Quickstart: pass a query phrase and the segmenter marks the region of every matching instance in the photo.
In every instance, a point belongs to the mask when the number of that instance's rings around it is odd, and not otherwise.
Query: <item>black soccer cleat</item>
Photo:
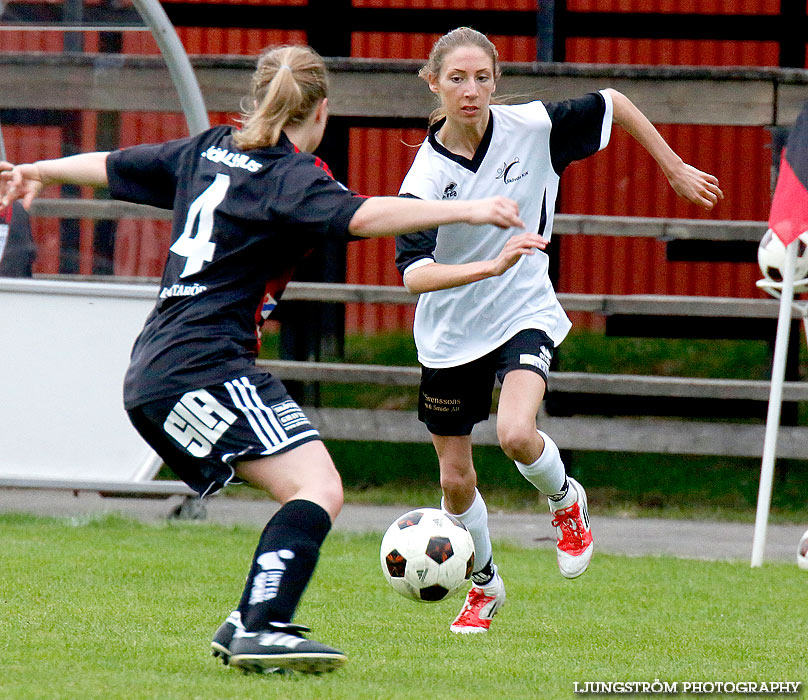
[[[342,652],[323,644],[303,637],[302,633],[310,631],[305,626],[289,623],[271,623],[268,629],[255,632],[247,632],[243,628],[236,631],[229,646],[230,655],[228,663],[247,672],[266,673],[294,671],[305,673],[320,673],[332,671],[344,665],[347,658]]]
[[[236,631],[243,628],[240,612],[237,610],[231,613],[223,624],[217,630],[211,642],[212,653],[214,657],[220,657],[222,661],[225,665],[229,664],[231,654],[230,649],[231,644]]]

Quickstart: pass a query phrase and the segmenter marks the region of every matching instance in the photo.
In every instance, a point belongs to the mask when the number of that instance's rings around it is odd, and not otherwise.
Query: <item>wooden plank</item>
[[[748,400],[769,401],[770,381],[705,378],[629,375],[571,372],[555,372],[550,375],[549,388],[553,393],[579,393],[705,399]],[[783,382],[783,401],[808,401],[808,382]]]
[[[0,108],[85,110],[181,112],[178,95],[160,57],[146,61],[133,60],[123,55],[100,54],[94,58],[84,55],[71,56],[56,54],[22,54],[18,56],[0,55]]]
[[[620,452],[761,457],[765,426],[759,425],[681,421],[660,419],[598,418],[548,418],[541,419],[540,426],[552,436],[561,449]],[[325,440],[375,441],[410,443],[429,443],[431,438],[425,427],[418,421],[414,411],[401,411],[321,408],[303,407]],[[808,427],[781,427],[776,456],[783,458],[805,459],[805,446],[808,442]],[[493,418],[478,425],[474,432],[475,444],[497,445],[495,422]]]
[[[674,240],[746,241],[760,242],[767,228],[766,222],[742,221],[699,220],[655,217],[607,216],[555,214],[552,233],[566,235],[584,235],[630,237],[650,237],[666,242]]]
[[[773,319],[778,317],[779,304],[776,300],[721,297],[646,295],[614,295],[559,293],[558,298],[567,311],[584,311],[602,315],[689,316],[709,318]],[[346,284],[307,282],[290,282],[282,297],[287,301],[321,301],[331,303],[356,303],[415,304],[418,298],[410,293],[402,286]],[[133,284],[143,288],[138,294],[150,294],[157,298],[157,279],[108,276],[78,275],[44,275],[36,275],[37,279],[70,283],[90,283]],[[795,307],[792,311],[792,318],[801,319],[800,311]]]
[[[780,84],[777,89],[776,112],[776,126],[792,126],[795,122],[797,117],[803,106],[808,98],[808,91],[805,85],[797,84]]]
[[[558,298],[567,311],[586,311],[605,316],[614,315],[644,315],[755,318],[777,318],[779,306],[777,300],[721,297],[646,295],[612,295],[559,293]],[[387,285],[364,285],[291,282],[282,297],[289,301],[311,301],[414,304],[418,299],[404,288]],[[799,310],[794,308],[792,318],[801,318]]]
[[[763,126],[771,124],[774,117],[772,107],[775,97],[774,84],[762,80],[728,81],[717,79],[673,79],[645,78],[641,74],[628,77],[613,77],[606,72],[589,76],[515,76],[504,74],[497,87],[497,92],[502,95],[517,94],[521,101],[527,101],[524,97],[546,101],[558,101],[606,88],[614,88],[629,97],[654,124],[701,124]]]
[[[181,481],[168,481],[128,482],[50,479],[44,478],[28,478],[0,477],[0,488],[29,489],[43,489],[98,492],[108,494],[153,497],[168,497],[174,495],[197,496],[196,492]]]
[[[418,386],[421,372],[419,367],[393,366],[328,362],[315,362],[284,360],[258,360],[255,364],[283,380],[306,381],[319,381],[337,383],[367,383],[391,386]]]
[[[808,72],[794,69],[758,69],[626,66],[530,63],[526,64],[505,64],[498,92],[551,100],[575,96],[594,89],[613,87],[626,93],[657,123],[702,123],[756,126],[787,122],[797,116],[793,108],[800,90],[808,83]],[[0,53],[0,108],[180,112],[179,101],[162,57],[100,54]],[[348,117],[425,118],[434,106],[433,97],[416,73],[422,60],[327,59],[332,79],[330,99],[331,114]],[[247,93],[255,61],[247,56],[192,57],[192,63],[208,110],[237,112],[241,97]],[[775,110],[775,86],[778,90],[782,111]]]
[[[284,292],[283,299],[289,301],[308,301],[372,303],[414,305],[419,297],[410,293],[403,286],[381,285],[343,284],[308,282],[290,282]]]
[[[766,231],[767,222],[747,221],[719,221],[667,218],[557,214],[554,218],[553,233],[564,235],[583,235],[655,238],[665,242],[673,240],[747,241],[758,242]],[[77,219],[148,219],[171,220],[172,211],[115,200],[43,198],[34,201],[31,211],[32,216]]]
[[[331,67],[332,80],[329,91],[329,110],[332,114],[340,116],[366,118],[408,118],[423,119],[425,126],[427,117],[437,105],[434,95],[429,90],[425,82],[416,75],[423,62],[412,62],[411,71],[405,72],[391,72],[375,68],[378,62],[368,62],[369,71],[365,72],[344,71]]]
[[[678,316],[756,318],[776,318],[778,314],[779,304],[776,300],[762,299],[744,299],[725,297],[707,297],[670,295],[596,295],[558,294],[559,300],[567,311],[580,310],[592,310],[604,316],[622,315]],[[799,311],[795,307],[792,314],[792,318],[801,318]],[[592,308],[599,303],[599,309]]]
[[[143,219],[172,220],[173,211],[154,207],[115,200],[58,198],[42,198],[34,200],[30,210],[30,215],[41,218],[87,219],[98,220]]]
[[[550,378],[549,388],[554,393],[596,394],[690,398],[703,398],[768,401],[770,386],[769,381],[592,373],[572,372],[553,372]],[[418,386],[420,379],[420,367],[281,360],[260,360],[256,364],[283,380],[341,383],[363,383],[393,386]],[[808,382],[784,382],[783,389],[783,401],[808,401]]]

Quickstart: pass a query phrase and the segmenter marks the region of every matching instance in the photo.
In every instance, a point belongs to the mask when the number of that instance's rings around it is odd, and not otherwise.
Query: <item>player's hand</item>
[[[501,196],[488,198],[469,202],[469,224],[492,224],[502,228],[518,227],[524,229],[524,224],[520,217],[518,204],[514,200]]]
[[[7,178],[14,166],[10,163],[6,161],[0,161],[0,213],[7,207],[11,200],[7,200],[7,192],[9,185]]]
[[[701,171],[683,161],[675,170],[667,175],[669,182],[676,193],[681,197],[709,211],[713,208],[724,195],[715,176]]]
[[[23,206],[28,211],[33,200],[42,189],[43,184],[38,167],[34,164],[24,164],[15,166],[5,161],[0,161],[0,208],[4,208],[16,200],[22,200]]]
[[[536,249],[544,250],[548,244],[548,241],[539,235],[532,233],[523,233],[511,237],[507,242],[499,254],[493,261],[493,274],[498,276],[502,274],[516,263],[523,255],[533,255]]]

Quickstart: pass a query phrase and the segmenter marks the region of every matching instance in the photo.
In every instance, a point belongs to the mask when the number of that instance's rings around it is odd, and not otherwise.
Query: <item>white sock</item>
[[[471,506],[463,514],[451,514],[465,525],[472,537],[475,548],[475,559],[473,572],[477,572],[483,569],[492,558],[492,547],[487,523],[488,519],[487,507],[479,491],[475,487],[475,497]],[[445,506],[445,499],[441,499],[441,509],[449,513]]]
[[[556,444],[544,431],[538,430],[544,442],[544,448],[539,458],[534,463],[527,465],[515,460],[517,467],[522,475],[541,492],[549,497],[561,494],[567,484],[565,468]],[[566,507],[575,500],[574,491],[570,488],[562,499],[552,504],[554,509]],[[569,498],[569,504],[564,505]]]

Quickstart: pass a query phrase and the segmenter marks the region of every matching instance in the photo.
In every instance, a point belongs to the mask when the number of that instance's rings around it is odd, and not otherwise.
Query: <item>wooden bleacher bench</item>
[[[764,425],[678,419],[542,415],[541,424],[553,434],[562,449],[758,457],[762,452]],[[562,294],[558,296],[566,311],[590,312],[612,320],[654,318],[687,323],[701,319],[746,325],[764,322],[774,325],[779,310],[776,300],[718,297],[649,295]],[[704,401],[741,401],[766,402],[770,385],[766,381],[567,372],[554,372],[548,395],[604,395]],[[660,240],[756,241],[765,229],[765,223],[568,215],[558,214],[554,230],[560,234],[651,236]],[[363,409],[306,408],[326,439],[415,442],[428,442],[430,437],[413,412]],[[417,386],[420,368],[272,360],[262,360],[258,364],[288,381],[380,384],[390,386]],[[342,303],[414,304],[417,298],[399,286],[291,282],[284,295],[284,301],[313,301]],[[98,200],[36,200],[34,215],[86,218],[169,218],[169,212],[118,202]],[[804,458],[808,427],[782,427],[777,451],[779,457]],[[783,397],[786,402],[808,401],[808,382],[786,381]],[[475,440],[482,444],[497,444],[493,420],[475,428]],[[95,277],[70,276],[76,280],[100,279]],[[103,281],[134,281],[107,277]],[[136,280],[156,284],[156,280]],[[801,318],[795,309],[793,318]]]
[[[549,381],[553,392],[579,394],[602,394],[689,398],[700,399],[706,398],[740,400],[767,401],[769,397],[769,381],[704,378],[570,372],[553,372]],[[259,360],[256,364],[284,380],[312,382],[316,381],[338,383],[377,384],[389,386],[419,386],[420,367],[281,360]],[[792,382],[783,384],[783,400],[788,401],[808,401],[808,381]]]
[[[541,425],[563,450],[680,454],[685,455],[715,455],[737,457],[761,457],[765,426],[756,425],[647,418],[607,418],[586,416],[564,418],[542,416]],[[305,407],[306,411],[325,439],[376,442],[381,441],[405,443],[430,441],[430,436],[413,411]],[[808,442],[808,427],[781,427],[776,454],[782,458],[805,459],[805,446]],[[494,421],[490,420],[475,427],[474,440],[477,444],[498,445]]]
[[[615,83],[655,122],[672,124],[705,123],[755,127],[784,127],[792,124],[805,98],[808,71],[776,68],[762,69],[578,65],[574,64],[505,64],[501,91],[511,94],[529,94],[540,86],[544,99],[557,99]],[[0,108],[176,112],[181,107],[161,57],[0,52]],[[563,449],[698,454],[759,457],[762,452],[764,425],[672,419],[541,416],[542,423]],[[636,333],[661,319],[680,328],[704,318],[714,326],[773,328],[779,307],[774,300],[646,295],[559,294],[566,310],[589,312],[606,317],[608,330]],[[343,118],[379,119],[423,118],[431,109],[431,97],[414,75],[421,62],[360,59],[327,59],[333,78],[332,113]],[[764,222],[555,215],[554,232],[559,235],[597,235],[653,238],[681,250],[699,243],[751,248],[767,228]],[[711,401],[766,401],[769,383],[760,381],[556,372],[551,377],[551,390],[558,395],[591,394]],[[410,442],[429,442],[429,435],[411,411],[394,411],[305,407],[326,439]],[[373,382],[394,386],[417,385],[418,368],[270,361],[263,363],[282,378],[305,381]],[[213,111],[231,111],[248,85],[255,61],[249,57],[195,57],[193,64],[203,87],[206,106]],[[115,201],[88,199],[39,199],[33,203],[32,216],[77,219],[169,219],[172,212]],[[0,488],[56,488],[68,491],[96,491],[110,495],[190,496],[190,489],[180,482],[154,481],[115,482],[0,478]],[[413,304],[416,299],[400,287],[291,283],[284,300],[397,304]],[[781,427],[778,456],[805,459],[808,427]],[[784,388],[785,401],[808,401],[806,382],[787,382]],[[475,428],[475,441],[496,445],[494,420]],[[37,75],[39,90],[29,90],[32,73]],[[148,282],[105,278],[105,282]]]

